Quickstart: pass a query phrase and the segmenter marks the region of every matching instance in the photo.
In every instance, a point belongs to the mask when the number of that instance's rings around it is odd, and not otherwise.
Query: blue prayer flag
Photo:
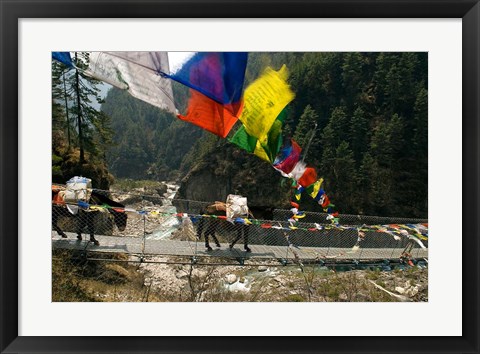
[[[69,67],[73,67],[72,62],[70,54],[70,52],[52,52],[52,58],[64,64]]]
[[[196,90],[217,102],[223,104],[234,104],[240,102],[243,92],[243,87],[248,56],[247,52],[201,52],[196,54],[189,60],[177,71],[166,76],[178,82]]]

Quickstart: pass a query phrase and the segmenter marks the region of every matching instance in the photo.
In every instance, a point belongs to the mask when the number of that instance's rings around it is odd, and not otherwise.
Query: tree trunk
[[[77,102],[78,116],[77,114],[78,120],[78,129],[79,137],[80,159],[80,164],[82,164],[85,162],[84,155],[83,141],[82,126],[82,117],[80,100],[79,83],[79,75],[78,70],[77,68],[75,73],[76,79],[76,86]],[[75,60],[78,65],[78,63],[77,52],[76,54],[75,52]]]
[[[63,72],[63,77],[64,91],[65,107],[66,113],[67,127],[68,145],[69,150],[70,150],[71,144],[70,125],[69,115],[68,108],[67,96],[65,78],[65,72]]]

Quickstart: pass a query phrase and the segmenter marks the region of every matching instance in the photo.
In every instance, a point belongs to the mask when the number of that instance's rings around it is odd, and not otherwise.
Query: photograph
[[[429,198],[429,53],[425,51],[210,52],[168,51],[72,51],[51,53],[51,302],[429,302],[428,202]]]

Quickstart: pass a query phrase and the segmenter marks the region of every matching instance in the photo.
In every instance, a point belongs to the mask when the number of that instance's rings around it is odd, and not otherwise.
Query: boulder
[[[238,277],[234,274],[229,274],[225,276],[225,279],[228,284],[232,284],[236,282],[237,278]]]
[[[419,287],[417,286],[409,288],[406,292],[406,295],[410,296],[411,297],[412,297],[418,294],[419,290]]]
[[[158,195],[163,196],[168,190],[168,188],[166,184],[162,184],[156,188],[156,193],[157,191]]]
[[[188,274],[186,272],[182,271],[177,271],[175,274],[175,275],[177,279],[181,279],[188,278]]]

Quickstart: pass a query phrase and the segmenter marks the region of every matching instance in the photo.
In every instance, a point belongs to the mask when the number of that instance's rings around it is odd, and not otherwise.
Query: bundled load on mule
[[[236,233],[235,239],[228,245],[231,250],[243,235],[244,245],[244,249],[247,253],[252,251],[248,246],[248,228],[243,219],[248,216],[253,216],[248,207],[247,202],[247,198],[239,195],[229,194],[226,199],[226,203],[220,202],[218,201],[206,207],[205,210],[209,215],[221,216],[226,220],[233,223]],[[197,237],[200,239],[203,233],[205,240],[205,246],[208,252],[213,250],[209,244],[209,237],[211,235],[217,247],[220,248],[221,246],[215,234],[216,233],[219,220],[215,218],[200,218],[200,219],[197,229]]]
[[[85,177],[81,177],[75,176],[66,182],[66,187],[64,191],[63,196],[65,202],[68,210],[74,215],[78,213],[79,208],[78,203],[81,202],[87,203],[90,199],[92,192],[92,183],[91,179]]]
[[[59,227],[58,222],[60,217],[75,217],[76,223],[77,240],[82,240],[82,231],[86,226],[90,235],[90,241],[99,246],[99,242],[95,238],[95,217],[100,213],[108,213],[120,231],[126,230],[127,216],[124,209],[124,205],[114,201],[103,194],[93,189],[91,179],[80,176],[75,176],[66,182],[66,186],[56,185],[52,185],[52,228],[63,238],[67,238],[65,232]]]
[[[247,198],[239,195],[231,194],[227,196],[226,203],[226,215],[228,219],[233,219],[237,217],[247,216],[249,214],[249,210],[247,204]]]

